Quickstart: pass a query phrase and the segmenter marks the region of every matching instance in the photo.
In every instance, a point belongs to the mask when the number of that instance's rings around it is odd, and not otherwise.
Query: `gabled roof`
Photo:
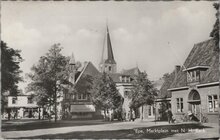
[[[134,67],[136,68],[132,68],[127,70],[123,70],[121,73],[125,75],[131,75],[129,76],[138,75],[140,73],[140,69],[139,71],[138,67]]]
[[[210,66],[210,65],[212,62],[212,57],[215,52],[214,50],[215,44],[214,40],[212,39],[211,39],[195,44],[194,46],[184,63],[184,66],[187,68],[198,66]]]
[[[93,77],[98,76],[100,74],[98,70],[96,68],[91,62],[86,62],[85,65],[80,73],[78,73],[78,75],[76,79],[75,85],[77,85],[77,84],[81,79],[83,76],[88,75],[89,75]]]
[[[121,82],[120,79],[121,74],[119,73],[109,73],[108,75],[110,76],[115,83],[117,83]]]
[[[219,81],[219,51],[216,51],[215,46],[216,48],[215,43],[213,39],[212,39],[205,41],[195,44],[193,48],[187,58],[183,65],[187,68],[189,68],[199,66],[209,66],[209,68],[201,74],[200,81],[200,83],[208,83],[215,82]],[[181,69],[177,74],[176,78],[175,79],[171,85],[171,88],[174,88],[187,86],[187,76],[185,71],[183,71],[184,69],[182,66]]]

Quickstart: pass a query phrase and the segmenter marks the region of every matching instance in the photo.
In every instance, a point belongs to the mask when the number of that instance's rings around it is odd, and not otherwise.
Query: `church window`
[[[109,71],[113,70],[112,69],[110,65],[109,67]]]

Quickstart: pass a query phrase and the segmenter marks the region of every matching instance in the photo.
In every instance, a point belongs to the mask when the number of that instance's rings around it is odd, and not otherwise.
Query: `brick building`
[[[165,82],[162,87],[164,92],[167,88],[167,90],[163,96],[165,96],[161,99],[167,99],[171,104],[172,111],[177,120],[181,120],[185,114],[186,115],[191,112],[201,121],[204,117],[208,119],[208,122],[218,122],[219,118],[218,112],[219,104],[218,105],[219,97],[219,52],[215,44],[213,39],[211,39],[206,41],[195,44],[193,48],[184,63],[183,67],[176,66],[175,70],[170,76],[170,82],[168,83]]]

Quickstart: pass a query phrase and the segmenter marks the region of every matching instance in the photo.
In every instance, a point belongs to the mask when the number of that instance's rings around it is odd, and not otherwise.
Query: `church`
[[[121,95],[124,99],[123,105],[123,109],[126,113],[126,119],[128,120],[129,116],[128,115],[130,110],[129,105],[130,100],[128,97],[129,92],[131,92],[132,86],[132,80],[134,80],[135,75],[139,75],[140,71],[138,67],[136,67],[126,70],[120,71],[122,72],[117,72],[117,63],[115,59],[114,60],[114,55],[108,27],[107,26],[105,40],[105,45],[103,46],[102,55],[101,61],[99,65],[99,70],[94,66],[92,62],[85,62],[82,68],[77,69],[75,59],[72,54],[69,64],[71,72],[70,71],[70,76],[69,80],[74,86],[78,90],[77,94],[70,90],[64,92],[64,97],[62,103],[62,111],[70,114],[70,119],[81,119],[86,118],[84,119],[102,118],[101,111],[96,108],[92,103],[90,96],[89,90],[87,90],[86,83],[92,80],[96,76],[100,75],[104,72],[108,74],[116,84],[116,87]],[[151,107],[145,107],[145,114],[145,118],[154,117],[153,106]],[[140,117],[140,112],[138,109],[136,117]]]

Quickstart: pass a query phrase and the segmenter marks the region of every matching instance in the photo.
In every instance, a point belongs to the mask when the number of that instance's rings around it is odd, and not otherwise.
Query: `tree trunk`
[[[50,101],[49,110],[49,121],[51,121],[51,103]],[[50,100],[51,102],[51,99]]]
[[[104,119],[106,122],[106,109],[104,109]]]
[[[141,120],[143,120],[143,114],[144,116],[143,112],[144,114],[143,108],[143,104],[142,106],[142,111],[141,109],[142,113]]]
[[[44,115],[45,109],[43,105],[42,108],[42,112],[43,110],[42,114],[42,118],[44,121],[44,117],[45,113]]]
[[[57,89],[55,85],[55,98],[54,96],[55,102],[55,122],[57,122]]]
[[[39,108],[39,112],[38,117],[39,121],[41,119],[40,112],[41,114],[40,106]]]
[[[11,116],[11,109],[9,109],[8,112],[8,120],[10,120]]]

